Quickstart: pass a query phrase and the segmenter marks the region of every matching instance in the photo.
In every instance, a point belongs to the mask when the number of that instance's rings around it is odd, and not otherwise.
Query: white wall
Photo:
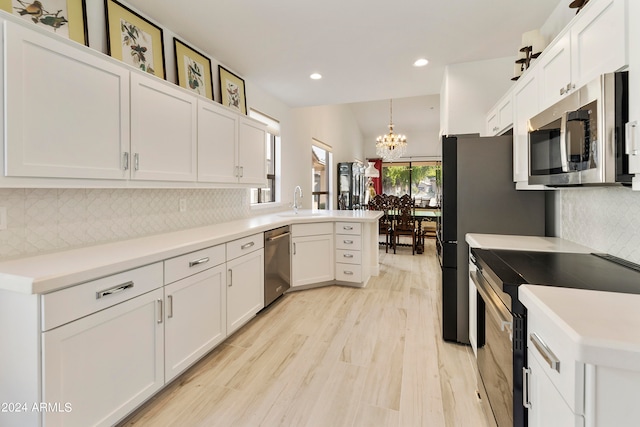
[[[441,90],[441,134],[453,134],[484,133],[486,116],[489,111],[514,83],[511,79],[513,75],[515,56],[509,57],[450,65],[446,67]]]

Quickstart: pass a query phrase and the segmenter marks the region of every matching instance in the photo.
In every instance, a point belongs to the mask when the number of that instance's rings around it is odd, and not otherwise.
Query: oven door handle
[[[513,317],[504,306],[497,296],[491,294],[490,285],[478,269],[475,271],[470,273],[471,278],[476,286],[477,289],[485,303],[485,307],[489,310],[500,325],[503,332],[508,329],[510,340],[513,341]]]

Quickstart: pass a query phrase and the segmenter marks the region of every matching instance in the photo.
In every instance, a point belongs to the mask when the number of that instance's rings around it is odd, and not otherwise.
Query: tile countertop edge
[[[494,234],[466,233],[465,240],[470,247],[483,249],[512,250],[546,252],[592,253],[597,251],[593,249],[561,238],[555,237],[520,235],[504,235]]]
[[[640,295],[626,294],[610,292],[531,285],[521,285],[518,291],[519,298],[529,311],[533,310],[549,318],[567,338],[566,344],[577,361],[603,367],[610,367],[640,372],[640,336],[637,332],[640,328],[640,316],[637,309],[640,305]]]
[[[313,213],[301,210],[297,216],[287,212],[258,216],[229,222],[101,244],[0,262],[0,290],[4,290],[32,294],[42,294],[153,263],[269,230],[273,228],[300,223],[349,221],[362,222],[376,222],[383,212],[373,211],[334,211]]]

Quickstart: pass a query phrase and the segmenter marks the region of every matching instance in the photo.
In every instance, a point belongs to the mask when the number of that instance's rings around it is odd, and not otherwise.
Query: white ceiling
[[[414,105],[421,96],[439,94],[445,65],[516,55],[522,33],[541,26],[561,0],[322,0],[314,2],[307,0],[192,0],[186,1],[164,0],[128,0],[130,4],[174,32],[185,41],[208,53],[242,77],[265,90],[291,107],[352,103],[363,133],[367,134],[367,110],[378,115],[376,125],[380,127],[380,120],[388,120],[388,99],[411,98]],[[418,68],[412,66],[414,60],[421,57],[429,59],[429,66]],[[433,114],[437,114],[438,107],[431,111],[432,97],[426,97],[421,105]],[[394,117],[398,131],[405,132],[401,127],[402,116],[399,109]],[[309,74],[320,72],[324,77],[319,81],[310,80]],[[364,101],[385,101],[367,105]]]

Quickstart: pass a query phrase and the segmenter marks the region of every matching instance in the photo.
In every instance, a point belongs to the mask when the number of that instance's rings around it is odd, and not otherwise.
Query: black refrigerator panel
[[[488,137],[443,137],[442,188],[442,230],[443,242],[456,242],[455,258],[455,262],[448,259],[443,246],[443,267],[457,266],[455,286],[456,292],[445,290],[445,286],[454,286],[452,282],[446,283],[443,276],[443,306],[456,307],[455,326],[446,323],[452,322],[453,316],[443,317],[443,331],[456,330],[455,337],[450,334],[444,335],[445,340],[469,343],[468,334],[468,253],[469,247],[465,240],[466,233],[480,233],[518,235],[545,235],[545,198],[544,191],[532,191],[516,190],[512,174],[512,136]]]

